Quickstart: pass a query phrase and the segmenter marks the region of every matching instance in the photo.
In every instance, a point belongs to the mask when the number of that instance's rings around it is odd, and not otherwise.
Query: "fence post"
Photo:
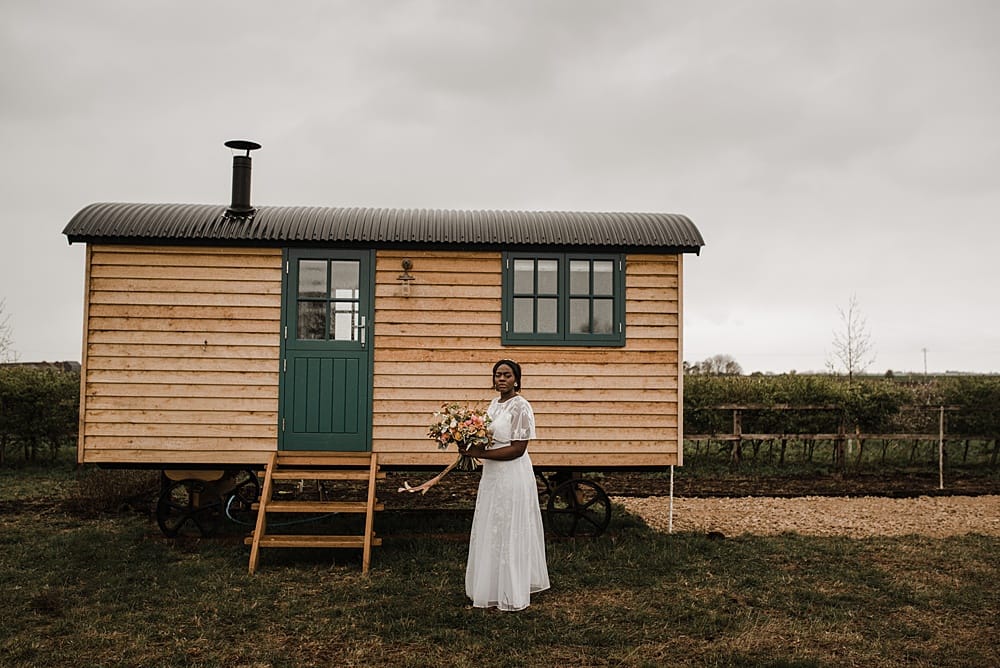
[[[939,422],[939,449],[938,453],[939,457],[939,489],[944,490],[944,478],[943,474],[944,468],[944,427],[945,409],[943,405],[940,407]]]
[[[731,465],[738,466],[741,460],[742,450],[742,413],[740,409],[733,409],[733,433],[736,438],[733,442],[731,453]]]
[[[843,470],[845,461],[844,446],[846,431],[844,417],[841,416],[838,426],[837,435],[835,439],[833,453],[834,467]]]

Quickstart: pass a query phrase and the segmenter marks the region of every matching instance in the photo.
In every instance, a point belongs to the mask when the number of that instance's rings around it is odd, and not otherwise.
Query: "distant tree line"
[[[45,459],[55,460],[61,448],[75,446],[78,429],[80,372],[64,366],[40,365],[0,365],[0,465],[16,459],[26,462],[34,462]]]

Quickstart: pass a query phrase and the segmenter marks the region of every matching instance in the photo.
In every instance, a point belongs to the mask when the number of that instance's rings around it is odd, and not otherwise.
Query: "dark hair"
[[[515,392],[518,392],[521,388],[521,369],[520,365],[512,360],[506,359],[502,359],[494,364],[492,372],[495,377],[497,369],[502,365],[506,365],[511,368],[515,379]]]

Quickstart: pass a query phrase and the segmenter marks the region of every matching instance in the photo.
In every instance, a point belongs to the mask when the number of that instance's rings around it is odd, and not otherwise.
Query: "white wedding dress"
[[[475,607],[495,607],[507,611],[522,610],[530,604],[530,595],[549,588],[543,528],[533,467],[526,451],[521,457],[508,461],[482,460],[482,476],[479,486],[471,534],[466,576],[466,592]],[[494,441],[493,448],[503,447],[516,440],[530,440],[535,437],[534,416],[529,402],[518,394],[506,402],[492,401],[488,409]]]

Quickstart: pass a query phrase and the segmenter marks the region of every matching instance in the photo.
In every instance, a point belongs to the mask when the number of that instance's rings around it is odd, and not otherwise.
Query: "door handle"
[[[366,321],[366,316],[359,316],[358,322],[355,326],[355,329],[358,333],[358,339],[362,348],[364,348],[366,344],[366,330],[367,326]]]

